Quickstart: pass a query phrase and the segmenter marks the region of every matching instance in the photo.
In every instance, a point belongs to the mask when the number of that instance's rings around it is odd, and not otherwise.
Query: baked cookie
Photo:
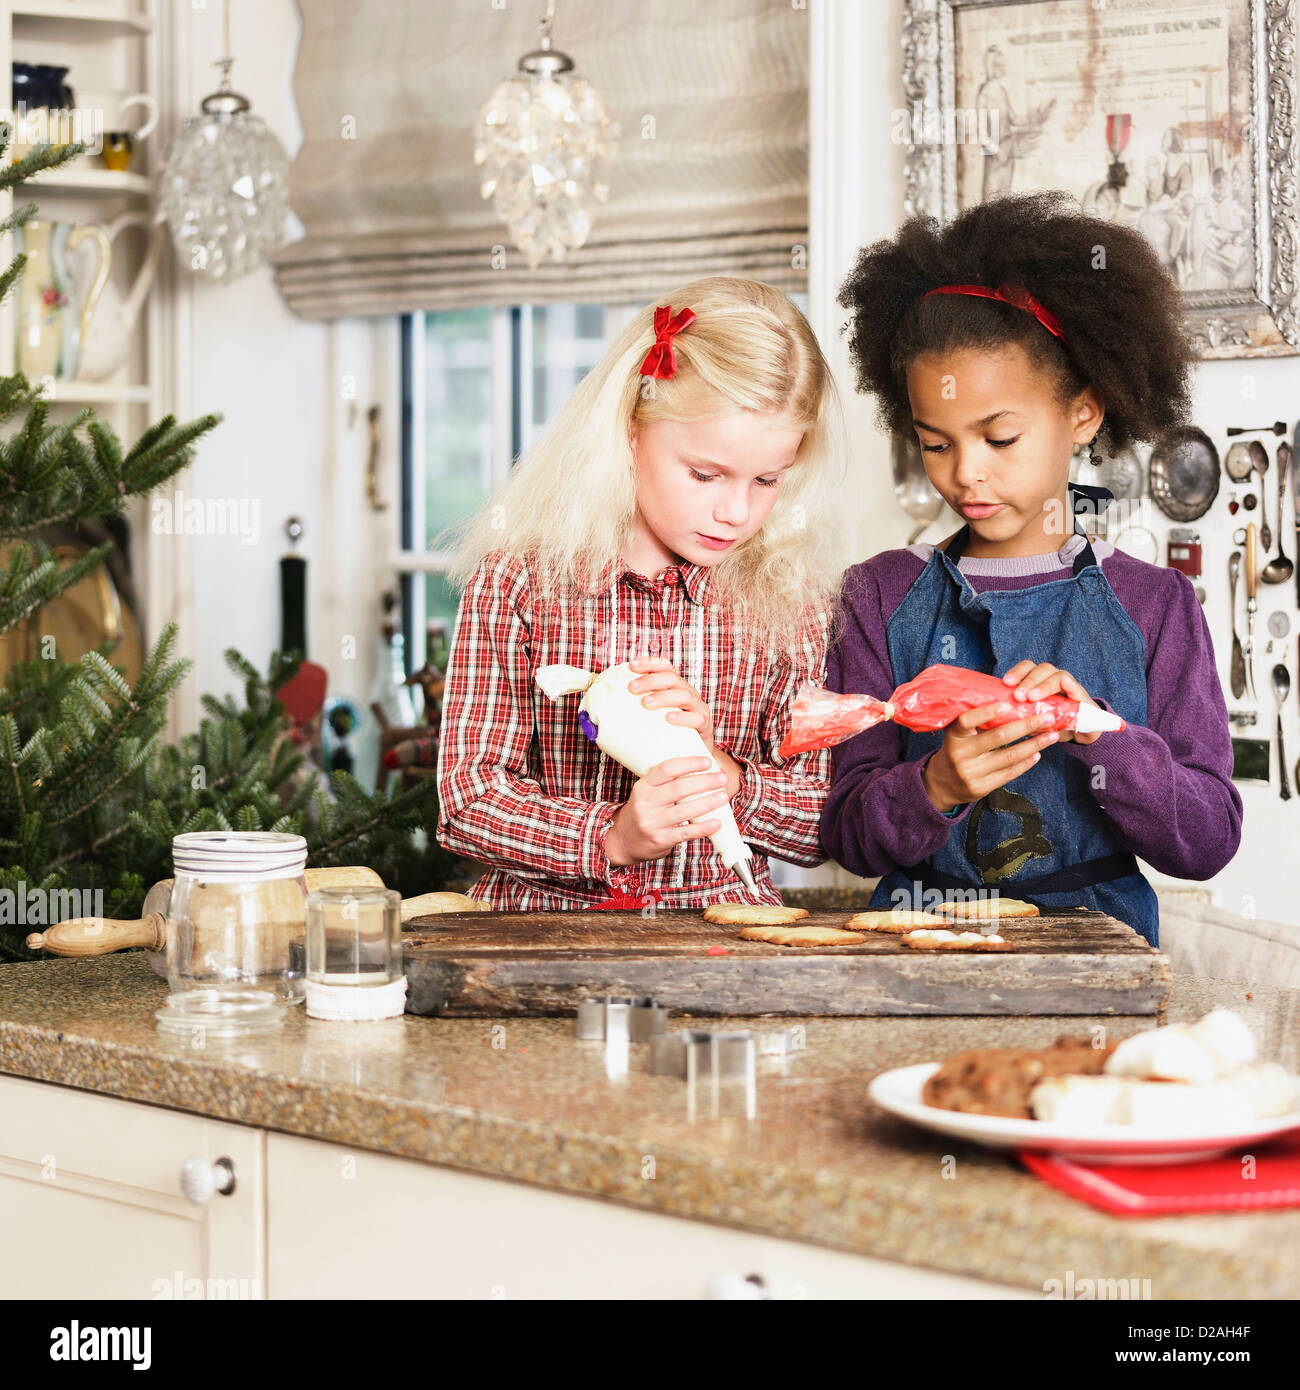
[[[864,911],[855,914],[843,924],[846,930],[877,931],[901,934],[923,927],[941,928],[948,925],[951,919],[926,912],[907,909],[882,909]]]
[[[862,944],[862,937],[856,933],[832,928],[812,926],[749,926],[737,933],[741,938],[792,947],[823,947]]]
[[[999,896],[971,901],[947,902],[936,905],[936,911],[947,917],[965,920],[982,920],[1002,917],[1009,918],[1035,917],[1040,915],[1038,907],[1030,903],[1012,898]]]
[[[1030,1104],[1030,1092],[1046,1077],[1070,1075],[1100,1075],[1115,1045],[1096,1048],[1088,1036],[1061,1036],[1053,1046],[1041,1049],[977,1048],[964,1051],[946,1060],[924,1085],[921,1098],[925,1104],[954,1111],[1026,1119],[1035,1118]]]
[[[923,929],[911,930],[902,937],[902,944],[913,949],[928,950],[1012,951],[1013,945],[997,934],[986,934],[970,931],[955,932],[944,929]]]
[[[704,919],[712,923],[727,925],[777,925],[790,923],[809,916],[808,909],[766,904],[719,903],[708,906],[703,913]]]

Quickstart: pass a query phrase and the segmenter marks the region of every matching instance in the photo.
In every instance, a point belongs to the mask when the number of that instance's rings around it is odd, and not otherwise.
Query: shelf
[[[52,19],[117,27],[126,32],[145,35],[153,31],[152,18],[129,11],[125,6],[98,0],[20,0],[11,8],[14,19]]]
[[[82,381],[73,379],[55,379],[42,398],[49,403],[88,404],[149,403],[153,398],[153,390],[150,386],[105,382]]]
[[[133,172],[83,167],[78,164],[44,171],[24,181],[20,189],[61,189],[84,192],[129,193],[147,196],[153,192],[153,180],[147,175]]]

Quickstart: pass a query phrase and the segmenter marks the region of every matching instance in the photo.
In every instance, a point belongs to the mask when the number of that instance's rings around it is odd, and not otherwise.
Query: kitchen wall
[[[813,5],[811,230],[809,311],[836,367],[849,414],[857,492],[854,509],[859,529],[857,553],[863,557],[905,543],[912,525],[892,500],[889,451],[873,423],[873,407],[854,395],[838,326],[843,316],[833,303],[837,286],[861,245],[892,234],[903,218],[903,147],[890,140],[892,112],[904,105],[899,76],[903,6],[878,0],[863,4],[834,1]],[[1300,846],[1300,792],[1295,789],[1296,760],[1300,757],[1300,683],[1296,657],[1300,626],[1294,584],[1260,587],[1256,637],[1255,681],[1260,698],[1260,724],[1245,734],[1266,737],[1275,729],[1275,707],[1267,677],[1275,660],[1286,659],[1292,674],[1292,692],[1283,719],[1294,798],[1283,803],[1277,790],[1275,746],[1273,787],[1239,784],[1244,804],[1243,845],[1229,867],[1204,885],[1172,880],[1148,871],[1157,886],[1207,890],[1215,903],[1231,911],[1300,926],[1300,896],[1295,889],[1294,861]],[[1196,374],[1193,420],[1226,452],[1226,426],[1300,419],[1300,356],[1201,363]],[[1227,515],[1226,482],[1217,501],[1197,525],[1202,537],[1206,619],[1218,653],[1221,678],[1230,709],[1248,705],[1232,699],[1227,684],[1230,643],[1227,567],[1232,532],[1249,514]],[[786,882],[854,883],[846,871],[830,865],[809,871],[781,867]],[[1286,611],[1292,624],[1284,649],[1267,656],[1266,618],[1274,610]],[[947,513],[924,536],[935,541],[955,531],[961,520]],[[1269,470],[1267,508],[1276,537],[1276,470]],[[1285,540],[1294,560],[1293,499],[1287,495]],[[1171,523],[1152,505],[1152,527],[1163,542]],[[1244,635],[1244,598],[1238,590],[1239,620]],[[1270,458],[1277,440],[1268,436]]]
[[[302,321],[285,307],[268,266],[226,285],[211,284],[172,266],[170,306],[174,349],[174,410],[183,419],[215,410],[225,419],[199,446],[195,464],[173,485],[185,498],[236,499],[251,522],[242,533],[189,536],[155,544],[155,562],[166,571],[169,608],[180,621],[183,649],[196,662],[175,709],[176,730],[195,726],[200,695],[237,693],[240,685],[222,659],[225,648],[236,646],[260,668],[280,641],[279,559],[289,551],[283,523],[296,514],[306,529],[300,548],[309,565],[308,655],[330,670],[330,692],[367,697],[373,676],[380,591],[390,579],[384,565],[395,546],[398,373],[396,322],[352,319],[335,324]],[[302,140],[291,88],[300,24],[294,0],[232,4],[233,84],[292,154]],[[176,117],[197,111],[199,101],[219,83],[213,64],[221,54],[221,5],[172,6],[167,31]],[[376,513],[366,505],[367,405],[380,400],[384,425],[381,493],[389,509]],[[293,218],[291,236],[302,234]]]

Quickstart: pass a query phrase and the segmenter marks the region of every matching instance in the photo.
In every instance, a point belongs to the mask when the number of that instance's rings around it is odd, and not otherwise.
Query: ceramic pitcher
[[[108,275],[112,251],[104,229],[96,224],[80,225],[31,219],[15,231],[15,249],[27,256],[27,266],[19,281],[16,321],[18,367],[33,383],[46,376],[65,379],[77,377],[80,349]],[[85,296],[78,291],[69,266],[69,253],[87,240],[95,241],[100,261]]]
[[[128,357],[135,325],[155,277],[165,240],[165,227],[144,211],[127,211],[102,229],[109,245],[115,248],[119,234],[130,227],[139,228],[147,237],[147,248],[134,281],[123,298],[111,279],[105,277],[97,308],[92,297],[108,262],[96,238],[95,272],[89,277],[81,258],[74,258],[77,284],[83,288],[88,309],[83,313],[83,326],[78,375],[84,381],[100,381],[111,375]]]

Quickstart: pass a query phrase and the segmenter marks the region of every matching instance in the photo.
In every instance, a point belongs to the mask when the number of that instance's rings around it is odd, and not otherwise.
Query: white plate
[[[940,1066],[936,1063],[924,1063],[884,1072],[873,1079],[868,1088],[869,1097],[884,1110],[933,1131],[999,1149],[1033,1149],[1088,1163],[1152,1163],[1189,1162],[1256,1145],[1300,1128],[1300,1107],[1285,1116],[1177,1132],[1142,1130],[1128,1124],[1084,1131],[1044,1122],[957,1112],[927,1105],[921,1099],[923,1084]]]

